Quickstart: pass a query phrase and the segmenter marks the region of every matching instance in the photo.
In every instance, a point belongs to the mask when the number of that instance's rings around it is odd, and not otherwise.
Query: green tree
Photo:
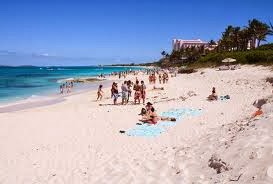
[[[229,25],[222,34],[221,43],[220,41],[221,47],[221,49],[225,51],[231,51],[232,49],[233,44],[233,40],[232,35],[234,31],[234,27],[230,25]]]
[[[251,19],[253,20],[249,20],[248,27],[249,31],[250,31],[252,43],[251,48],[255,48],[257,42],[257,46],[259,46],[261,41],[266,41],[266,37],[269,35],[272,35],[273,32],[267,24],[256,19]]]

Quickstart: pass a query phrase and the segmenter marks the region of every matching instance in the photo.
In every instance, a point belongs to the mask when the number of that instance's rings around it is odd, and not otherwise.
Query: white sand
[[[103,183],[233,183],[237,180],[236,183],[273,183],[273,122],[272,103],[266,105],[265,114],[253,120],[247,120],[256,109],[252,105],[254,100],[270,95],[273,86],[263,80],[268,76],[273,76],[272,72],[267,68],[261,67],[243,66],[241,70],[220,72],[212,69],[204,69],[204,74],[197,73],[186,75],[179,75],[175,78],[171,78],[164,91],[151,91],[152,86],[148,85],[147,96],[151,102],[165,101],[154,104],[158,112],[162,112],[174,107],[202,108],[201,116],[184,119],[174,127],[168,129],[168,131],[155,138],[139,137],[130,137],[124,134],[120,134],[118,130],[126,130],[135,126],[139,119],[137,115],[143,105],[112,106],[98,106],[99,103],[107,104],[112,102],[109,89],[104,89],[106,98],[101,102],[95,102],[96,92],[92,91],[67,97],[65,101],[56,104],[19,111],[0,114],[0,184],[56,183],[61,184]],[[215,170],[208,166],[212,154],[224,161],[228,170],[217,174]],[[226,101],[209,102],[205,99],[210,93],[214,85],[219,95],[230,95],[231,99]],[[196,92],[196,96],[189,96],[188,91]],[[147,79],[147,76],[139,75],[139,79]],[[180,96],[187,97],[186,101],[180,100]],[[174,98],[175,100],[166,101]]]

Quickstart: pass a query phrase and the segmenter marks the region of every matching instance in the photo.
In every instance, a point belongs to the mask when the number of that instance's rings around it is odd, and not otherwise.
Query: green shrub
[[[205,56],[201,57],[198,61],[191,64],[189,66],[196,68],[205,67],[213,67],[218,66],[223,64],[222,60],[226,58],[232,58],[236,59],[236,62],[242,64],[254,64],[269,65],[273,64],[273,50],[262,50],[256,49],[254,50],[248,51],[230,52],[210,53]]]
[[[251,52],[246,55],[246,59],[249,64],[256,64],[260,62],[266,62],[267,60],[267,58],[265,52],[261,51],[253,51]]]
[[[178,71],[178,73],[183,74],[188,74],[197,72],[198,71],[192,68],[187,68],[189,69],[185,68],[180,68]]]

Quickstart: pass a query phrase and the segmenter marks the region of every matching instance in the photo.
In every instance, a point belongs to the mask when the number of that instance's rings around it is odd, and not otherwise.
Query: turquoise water
[[[131,67],[97,67],[93,66],[83,67],[29,67],[4,67],[0,66],[0,103],[4,102],[8,102],[20,100],[28,98],[34,96],[42,96],[52,94],[57,94],[59,91],[59,81],[65,79],[75,77],[88,77],[97,76],[101,74],[109,74],[115,72],[130,70],[136,70],[141,68]]]

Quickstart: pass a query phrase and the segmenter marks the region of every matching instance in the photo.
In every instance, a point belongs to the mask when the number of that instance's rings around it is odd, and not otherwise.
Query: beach
[[[120,89],[122,81],[130,79],[134,82],[136,77],[140,80],[144,80],[147,86],[147,101],[152,102],[158,114],[173,109],[195,109],[201,112],[195,116],[186,116],[178,120],[175,126],[168,127],[165,131],[156,136],[129,136],[125,133],[120,133],[121,130],[126,132],[137,126],[140,110],[145,105],[112,105],[113,101],[110,97],[110,88],[103,88],[104,94],[102,101],[96,101],[97,90],[92,90],[64,97],[56,103],[50,103],[39,106],[31,106],[27,108],[4,111],[0,114],[0,184],[26,183],[41,183],[45,184],[54,183],[60,184],[101,183],[231,183],[273,183],[273,146],[272,142],[273,134],[273,102],[269,99],[263,114],[251,119],[251,115],[257,110],[252,104],[255,100],[263,98],[271,98],[273,88],[271,84],[265,81],[266,77],[273,77],[272,70],[267,67],[246,65],[237,70],[218,71],[214,68],[200,69],[196,73],[188,74],[179,74],[175,77],[170,77],[167,84],[156,84],[157,87],[164,87],[164,90],[153,90],[153,85],[149,84],[147,75],[140,73],[136,76],[128,75],[126,79],[119,79],[114,75],[107,79],[117,81]],[[218,96],[230,95],[230,99],[221,100],[210,102],[205,99],[211,94],[212,87],[216,87]]]

